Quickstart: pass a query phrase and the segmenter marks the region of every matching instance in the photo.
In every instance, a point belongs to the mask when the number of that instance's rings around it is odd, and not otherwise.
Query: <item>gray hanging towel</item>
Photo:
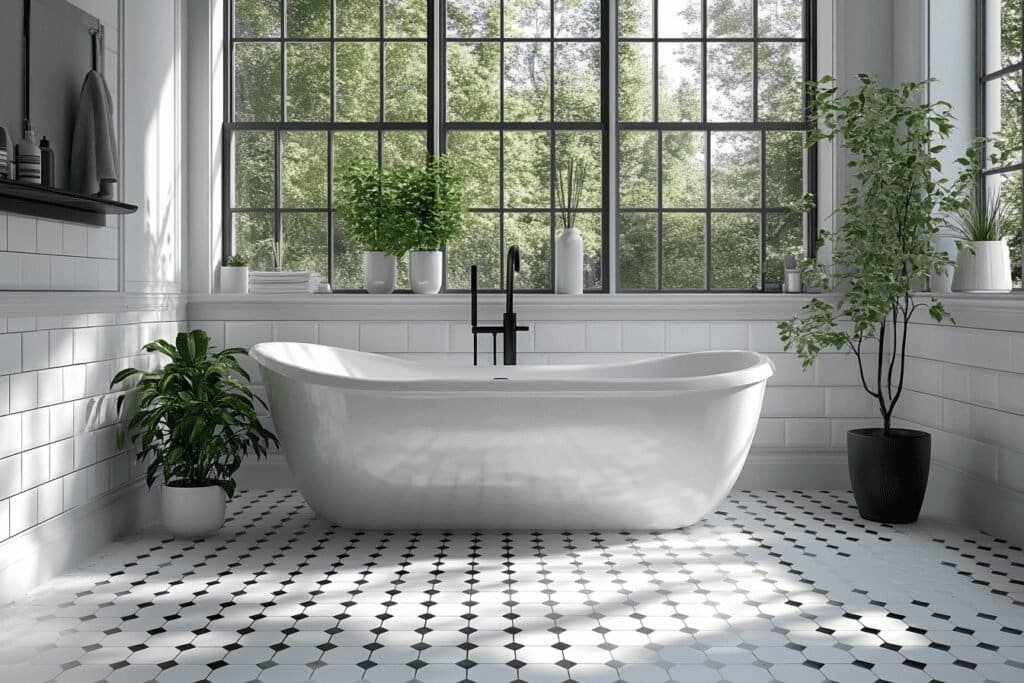
[[[73,132],[70,154],[69,189],[74,192],[86,195],[110,194],[110,184],[119,181],[117,138],[113,120],[113,107],[112,98],[104,78],[99,72],[92,70],[86,76],[83,84]]]

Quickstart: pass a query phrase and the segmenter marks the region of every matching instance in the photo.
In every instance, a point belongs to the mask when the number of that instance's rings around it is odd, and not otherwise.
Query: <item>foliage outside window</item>
[[[468,178],[469,219],[462,237],[447,245],[447,290],[467,289],[469,265],[478,264],[482,288],[502,289],[502,259],[508,244],[519,244],[525,256],[517,287],[549,292],[553,284],[553,244],[557,229],[557,168],[571,158],[591,169],[574,219],[585,244],[585,286],[588,291],[762,290],[781,280],[783,255],[808,251],[805,218],[786,209],[810,189],[803,84],[811,75],[812,0],[306,0],[233,0],[229,19],[230,119],[227,128],[231,160],[225,253],[244,254],[254,268],[271,267],[274,242],[284,243],[286,269],[316,269],[339,290],[362,288],[362,256],[334,207],[341,171],[360,159],[383,166],[424,162],[430,153],[448,153]],[[608,281],[610,244],[618,247],[617,282]],[[609,214],[611,199],[618,199],[618,215]],[[402,259],[399,286],[408,286]]]
[[[1024,30],[1024,16],[1022,12],[1022,0],[979,0],[979,22],[984,30],[984,52],[981,101],[983,134],[990,139],[1000,138],[999,144],[1010,152],[1008,162],[994,167],[990,161],[983,172],[984,194],[1000,197],[1001,204],[1014,228],[1006,236],[1010,247],[1014,286],[1018,288],[1022,287],[1022,251],[1021,247],[1024,198],[1023,167],[1021,155],[1024,144],[1022,133],[1024,69],[1024,55],[1022,51],[1022,34]]]

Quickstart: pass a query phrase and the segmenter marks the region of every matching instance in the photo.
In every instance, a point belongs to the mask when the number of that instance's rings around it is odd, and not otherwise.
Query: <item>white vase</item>
[[[397,277],[397,260],[394,255],[377,251],[365,251],[364,256],[364,287],[367,292],[374,294],[389,294],[394,291]]]
[[[952,286],[953,292],[978,293],[1006,293],[1012,291],[1012,282],[1009,247],[1005,241],[965,242],[959,251]]]
[[[948,293],[952,291],[955,263],[957,258],[957,246],[955,238],[947,235],[939,235],[933,239],[933,249],[940,254],[945,254],[954,264],[943,268],[942,272],[929,274],[929,290],[933,293]]]
[[[216,532],[223,524],[225,518],[226,496],[220,486],[184,487],[165,484],[162,488],[161,504],[163,523],[166,529],[175,536],[189,538],[202,537]]]
[[[226,294],[248,294],[249,288],[249,270],[248,266],[235,267],[227,266],[222,266],[220,270],[220,292]]]
[[[574,228],[563,230],[562,234],[557,238],[555,246],[555,292],[561,294],[583,294],[583,241],[578,231]]]
[[[410,251],[409,256],[409,274],[412,291],[417,294],[436,294],[440,291],[442,284],[443,263],[442,252],[437,250],[429,251]]]

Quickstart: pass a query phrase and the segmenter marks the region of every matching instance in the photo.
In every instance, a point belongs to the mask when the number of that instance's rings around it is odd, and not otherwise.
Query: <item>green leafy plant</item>
[[[557,167],[557,196],[560,219],[564,230],[574,229],[576,217],[576,212],[581,205],[582,195],[588,175],[589,167],[586,159],[582,158],[578,160],[571,155],[567,161]]]
[[[1010,210],[1003,204],[998,192],[990,192],[987,197],[979,192],[973,195],[966,205],[960,208],[953,216],[953,226],[963,240],[971,242],[999,241],[1012,230],[1012,216]]]
[[[252,453],[258,458],[264,457],[270,444],[278,445],[276,436],[260,424],[254,403],[266,404],[238,379],[250,380],[236,358],[247,353],[243,348],[230,348],[211,354],[210,338],[204,330],[178,333],[174,345],[162,339],[148,343],[143,348],[146,352],[162,354],[169,362],[157,372],[126,368],[115,374],[111,388],[137,376],[138,383],[117,398],[118,415],[130,412],[126,427],[116,436],[120,449],[129,443],[138,448],[137,460],[151,459],[147,469],[147,483],[151,488],[159,475],[168,486],[195,487],[219,485],[230,498],[236,487],[233,477],[246,453]]]
[[[430,251],[439,249],[446,243],[459,237],[465,229],[467,217],[464,176],[449,157],[442,155],[430,159],[425,165],[408,164],[395,166],[390,172],[396,187],[396,225],[404,251]]]
[[[406,247],[401,220],[402,212],[399,201],[401,186],[399,182],[401,174],[393,168],[379,169],[375,162],[363,161],[354,163],[342,172],[338,179],[338,197],[336,208],[346,238],[357,247],[365,251],[377,251],[399,256],[405,253]]]
[[[834,234],[824,231],[823,238],[832,241],[837,297],[829,302],[816,298],[804,306],[802,314],[778,325],[786,350],[794,350],[808,368],[825,348],[847,349],[855,356],[863,389],[876,400],[886,434],[890,432],[894,410],[903,392],[906,350],[911,321],[918,308],[926,308],[934,321],[952,320],[940,300],[933,297],[924,301],[914,298],[912,286],[952,264],[946,254],[935,250],[932,240],[939,232],[943,214],[955,213],[966,207],[979,170],[980,144],[956,160],[957,173],[947,178],[937,157],[954,128],[952,107],[946,102],[927,103],[926,82],[887,87],[862,74],[858,89],[840,94],[831,76],[811,85],[812,103],[818,124],[809,137],[809,145],[824,141],[841,143],[848,151],[853,183],[834,215],[840,224]]]
[[[230,256],[227,260],[227,267],[245,267],[249,265],[248,260],[244,256],[237,254]]]

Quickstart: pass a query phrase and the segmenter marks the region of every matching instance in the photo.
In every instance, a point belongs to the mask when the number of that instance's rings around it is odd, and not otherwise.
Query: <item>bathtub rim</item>
[[[703,375],[655,377],[560,376],[554,373],[547,376],[535,375],[523,378],[506,378],[515,371],[506,366],[479,366],[471,371],[482,376],[422,376],[399,379],[375,379],[323,371],[279,358],[273,349],[281,346],[326,348],[352,358],[371,357],[376,361],[420,371],[431,366],[425,363],[373,353],[319,344],[280,341],[258,343],[249,350],[249,356],[261,367],[288,378],[313,384],[359,391],[395,391],[425,393],[466,392],[497,393],[544,392],[573,393],[641,391],[664,392],[733,389],[767,381],[774,373],[774,364],[768,356],[757,352],[744,350],[723,350],[668,354],[660,358],[647,358],[611,364],[573,364],[538,366],[543,368],[602,369],[664,364],[667,359],[678,357],[744,356],[750,359],[749,364],[737,369]],[[450,371],[456,368],[442,368]]]

